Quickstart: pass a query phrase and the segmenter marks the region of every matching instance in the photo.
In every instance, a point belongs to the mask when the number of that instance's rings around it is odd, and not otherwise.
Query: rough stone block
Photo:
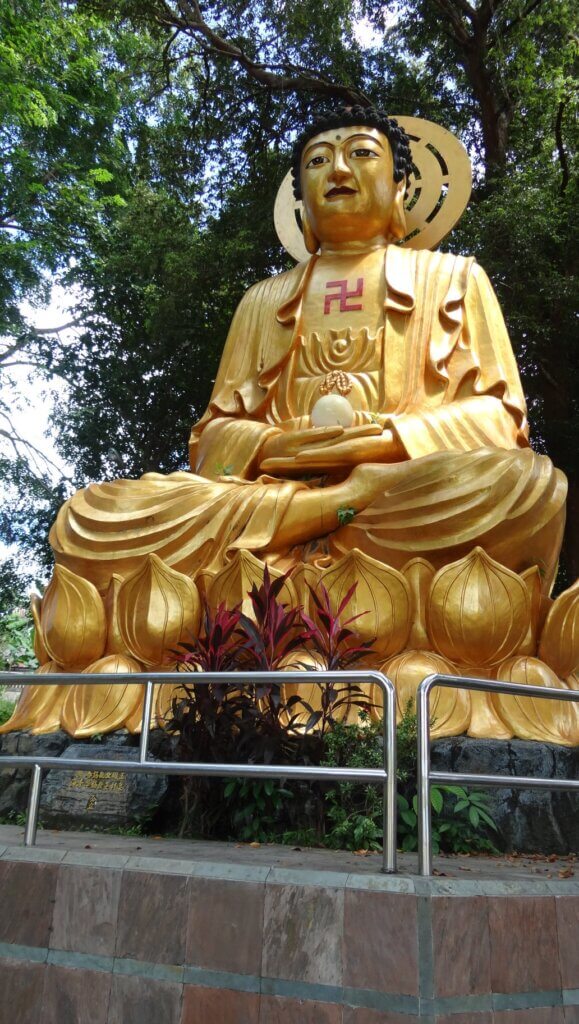
[[[95,867],[85,867],[62,865],[59,871],[53,919],[53,928],[50,942],[51,948],[113,957],[115,951],[116,931],[121,879],[121,871]]]
[[[46,968],[45,964],[16,962],[2,959],[0,963],[0,1024],[37,1024],[41,1021],[47,1020],[43,1015],[42,1007],[43,985]]]
[[[197,986],[185,986],[181,1024],[231,1024],[257,1024],[260,1020],[260,1002],[258,994],[221,989],[216,989]],[[267,1018],[261,1017],[261,1024],[266,1024]]]
[[[108,1024],[180,1024],[181,1018],[182,985],[135,976],[113,975],[110,995]]]
[[[49,965],[46,970],[42,1010],[42,1021],[53,1024],[107,1024],[109,996],[111,985],[111,975],[103,972],[67,968]]]
[[[269,978],[280,978],[334,985],[340,985],[342,981],[342,938],[344,907],[344,891],[340,889],[292,885],[266,885],[263,957],[262,974]]]
[[[2,860],[0,864],[0,889],[1,895],[0,932],[0,941],[15,944],[42,947],[48,947],[59,866],[55,864],[44,864]]]
[[[62,731],[44,735],[35,735],[18,731],[0,736],[0,755],[24,756],[31,755],[59,757],[70,742],[70,737]],[[20,769],[8,768],[0,770],[0,815],[4,816],[14,812],[24,812],[27,806],[30,786],[31,768]]]
[[[264,884],[196,878],[190,879],[186,961],[190,964],[214,970],[220,970],[243,974],[259,974],[261,967],[265,889]]]
[[[432,901],[432,927],[434,970],[434,995],[442,997],[490,993],[490,960],[488,906],[485,897],[434,897]]]
[[[555,896],[559,951],[559,955],[562,983],[563,988],[574,989],[579,989],[579,895]]]
[[[550,897],[489,897],[489,924],[492,992],[499,993],[558,990],[561,986],[554,898]]]
[[[122,878],[119,905],[116,952],[117,956],[159,963],[181,964],[185,962],[188,905],[188,879],[178,875],[164,875],[145,872],[125,871]]]
[[[40,819],[46,826],[57,828],[97,827],[104,828],[123,827],[132,822],[150,818],[167,792],[168,782],[166,776],[89,770],[61,772],[55,769],[47,773],[42,789]],[[70,742],[61,754],[64,758],[138,761],[138,749],[129,743],[135,742],[131,736],[113,734],[96,743]]]
[[[566,854],[579,850],[579,795],[540,789],[527,790],[502,788],[489,791],[491,811],[499,830],[498,846],[508,851]],[[547,743],[519,740],[502,741],[477,739],[461,736],[434,741],[432,749],[432,768],[443,770],[512,775],[577,779],[579,775],[579,747],[569,748]]]
[[[344,937],[344,968],[343,983],[347,986],[411,995],[418,994],[418,950],[416,897],[409,895],[361,890],[347,890],[345,896]]]

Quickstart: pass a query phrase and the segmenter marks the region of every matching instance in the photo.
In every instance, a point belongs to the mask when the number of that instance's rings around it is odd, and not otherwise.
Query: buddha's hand
[[[344,428],[338,425],[325,427],[289,430],[281,430],[269,436],[262,446],[260,454],[260,469],[269,472],[283,469],[295,468],[296,457],[303,451],[325,446],[344,435]]]
[[[302,472],[307,473],[311,470],[333,470],[365,462],[375,462],[394,461],[399,446],[390,430],[385,431],[379,424],[372,423],[350,428],[332,427],[318,428],[289,432],[281,432],[267,439],[262,449],[261,470],[268,472]]]

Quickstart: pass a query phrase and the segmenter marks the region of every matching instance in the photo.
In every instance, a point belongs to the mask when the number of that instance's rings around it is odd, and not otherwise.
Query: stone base
[[[500,788],[488,791],[491,804],[491,812],[500,832],[493,840],[501,851],[566,855],[573,852],[579,852],[579,794],[540,790]],[[543,778],[567,778],[573,780],[579,778],[579,747],[570,748],[544,743],[520,740],[482,740],[462,736],[434,741],[432,748],[432,768],[437,770],[527,776]]]
[[[579,883],[574,879],[547,881],[512,868],[489,874],[485,859],[469,858],[463,862],[436,860],[441,872],[458,876],[421,879],[408,875],[386,876],[377,873],[379,860],[319,851],[298,852],[277,847],[241,848],[216,843],[168,842],[93,835],[39,835],[40,846],[30,851],[15,845],[17,829],[0,828],[0,882],[3,912],[0,916],[0,1021],[4,1024],[272,1024],[576,1024],[579,1019]]]
[[[173,830],[179,826],[175,779],[172,786],[169,777],[136,775],[107,778],[89,776],[80,770],[76,773],[49,772],[43,782],[40,821],[49,828],[127,828],[149,820],[161,808],[156,828]],[[493,841],[501,851],[566,855],[579,851],[579,795],[547,791],[506,789],[490,790],[491,811],[499,830]],[[432,768],[446,770],[574,779],[579,777],[579,749],[523,740],[482,740],[462,736],[434,741],[432,747]],[[72,741],[64,731],[34,737],[27,733],[11,733],[0,737],[0,754],[37,754],[47,756],[69,755],[101,758],[136,758],[138,738],[124,733],[112,734],[97,742]],[[27,806],[30,776],[29,770],[0,770],[0,817],[24,812]],[[151,732],[150,750],[153,756],[169,761],[174,755],[175,740],[161,730]]]
[[[64,829],[85,828],[124,829],[150,822],[165,798],[169,787],[169,777],[160,775],[89,772],[80,769],[75,772],[48,771],[43,780],[39,820],[43,826]],[[138,760],[138,738],[124,733],[111,734],[97,741],[73,741],[64,731],[52,734],[35,736],[28,733],[11,733],[0,737],[0,754],[55,756],[118,760]],[[30,769],[7,769],[0,772],[0,815],[7,816],[25,811],[27,805],[30,781]],[[150,751],[163,758],[170,759],[170,751],[160,749],[172,746],[165,734],[151,733]]]

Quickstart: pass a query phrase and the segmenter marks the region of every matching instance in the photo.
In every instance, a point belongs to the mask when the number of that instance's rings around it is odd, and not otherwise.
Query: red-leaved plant
[[[360,661],[374,644],[374,639],[359,642],[356,632],[349,627],[366,612],[355,615],[342,622],[341,618],[356,591],[357,581],[351,586],[334,612],[328,591],[323,583],[319,582],[316,589],[307,584],[316,612],[317,622],[301,609],[300,614],[309,631],[308,644],[329,671],[345,671]],[[336,721],[336,713],[352,706],[368,712],[369,706],[368,698],[360,687],[353,683],[338,684],[333,680],[327,683],[320,683],[320,709],[311,713],[306,727],[310,729],[318,726],[322,736]]]
[[[286,763],[320,763],[325,734],[349,706],[368,707],[368,700],[358,686],[350,684],[320,683],[320,708],[315,710],[299,693],[286,697],[282,683],[259,683],[259,672],[308,667],[299,654],[313,649],[327,668],[340,671],[352,666],[366,653],[372,641],[357,642],[351,625],[358,616],[354,616],[341,623],[340,618],[352,598],[354,587],[348,591],[334,615],[326,589],[321,585],[321,596],[311,589],[318,619],[317,623],[299,607],[290,608],[279,599],[289,573],[273,579],[266,566],[261,586],[253,585],[249,593],[255,621],[236,608],[228,611],[222,603],[213,615],[205,603],[202,632],[174,652],[183,669],[194,673],[188,678],[184,676],[181,694],[174,699],[168,730],[178,734],[180,759],[211,762]],[[183,830],[194,819],[202,832],[211,831],[221,811],[209,795],[215,793],[215,785],[208,780],[189,779],[184,782]],[[250,685],[226,684],[204,684],[194,678],[197,671],[221,672],[239,670],[255,672],[257,677]]]

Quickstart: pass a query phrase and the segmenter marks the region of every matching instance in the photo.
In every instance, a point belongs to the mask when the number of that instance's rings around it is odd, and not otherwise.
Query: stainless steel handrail
[[[195,673],[194,684],[229,683],[294,683],[299,685],[328,682],[374,683],[382,690],[384,702],[383,733],[383,768],[372,769],[301,766],[148,761],[148,747],[155,685],[162,683],[184,683],[183,673],[161,672],[157,673],[99,674],[58,673],[43,675],[18,673],[19,681],[25,685],[92,685],[145,683],[145,691],[138,761],[127,761],[11,755],[0,755],[0,767],[33,767],[24,839],[25,846],[35,845],[41,792],[42,774],[45,769],[115,771],[175,775],[300,779],[341,782],[381,783],[383,787],[383,871],[390,874],[396,871],[397,802],[396,793],[396,711],[395,690],[392,681],[380,672],[358,670],[345,672],[312,671]],[[12,673],[0,672],[0,685],[12,682]]]
[[[432,875],[432,828],[430,790],[432,782],[482,786],[500,788],[536,788],[579,791],[579,781],[566,779],[543,778],[434,771],[430,770],[430,692],[437,686],[450,688],[499,693],[544,699],[552,699],[575,702],[579,701],[579,691],[539,687],[526,684],[509,683],[466,677],[457,677],[434,673],[422,681],[417,690],[418,774],[418,826],[419,874],[425,876]]]

